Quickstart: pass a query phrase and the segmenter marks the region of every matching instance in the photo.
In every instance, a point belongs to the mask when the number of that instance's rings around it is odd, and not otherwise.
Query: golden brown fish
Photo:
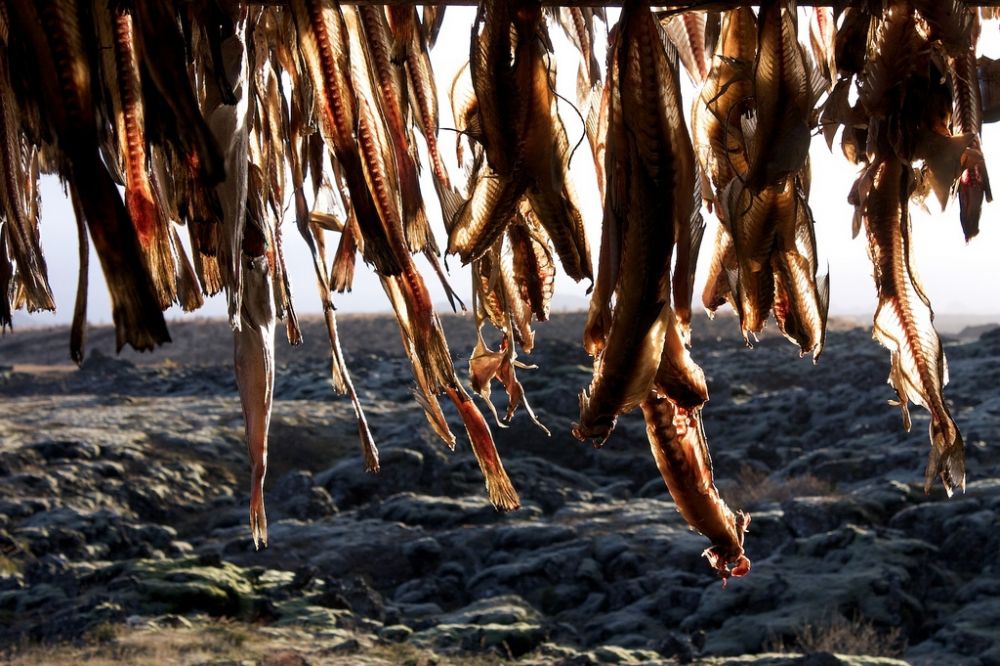
[[[575,191],[569,178],[569,158],[571,150],[565,127],[557,110],[553,58],[546,60],[548,36],[544,31],[540,9],[523,9],[517,13],[515,22],[518,38],[514,73],[517,95],[527,95],[528,100],[523,109],[525,115],[517,139],[519,160],[530,183],[526,195],[539,221],[549,235],[566,274],[574,280],[593,279],[589,246]]]
[[[703,83],[708,75],[713,55],[706,48],[706,16],[704,12],[696,11],[688,11],[666,17],[662,21],[663,28],[676,49],[683,65],[692,82],[697,86]]]
[[[655,389],[667,397],[675,405],[684,409],[694,409],[702,407],[708,399],[708,391],[704,372],[692,359],[686,345],[685,333],[678,319],[671,313],[667,318],[664,344],[654,382]]]
[[[244,272],[241,326],[234,331],[234,349],[235,371],[244,417],[247,444],[251,468],[250,529],[255,547],[266,546],[268,537],[263,494],[263,485],[267,467],[268,435],[273,397],[275,309],[271,271],[266,256],[243,256]]]
[[[357,11],[359,32],[353,33],[363,44],[368,73],[371,77],[379,114],[385,122],[389,140],[386,148],[392,152],[402,207],[402,219],[410,252],[417,252],[434,245],[433,237],[426,215],[418,177],[418,166],[414,159],[415,149],[410,142],[410,134],[406,119],[409,106],[406,96],[406,81],[403,67],[393,62],[393,43],[385,13],[381,7],[361,6]]]
[[[790,197],[791,186],[787,186],[784,194],[770,186],[756,196],[737,181],[733,181],[722,203],[725,212],[720,216],[726,221],[733,243],[733,249],[737,267],[734,295],[744,339],[749,345],[751,334],[757,334],[762,331],[773,305],[774,293],[774,283],[770,258],[773,251],[778,224],[775,203],[779,196]]]
[[[11,286],[15,283],[23,285],[28,311],[55,310],[55,305],[48,282],[47,267],[42,251],[38,228],[37,210],[31,204],[33,191],[25,185],[35,179],[30,172],[27,157],[32,151],[23,139],[17,109],[17,103],[11,84],[8,62],[9,54],[5,38],[0,45],[0,214],[2,218],[7,247],[2,262],[13,260],[16,265],[16,272],[10,274]],[[0,299],[9,304],[7,296],[12,291],[4,291]]]
[[[71,192],[78,192],[79,211],[83,213],[104,272],[111,296],[117,349],[129,344],[138,350],[148,350],[170,338],[128,214],[110,174],[100,159],[92,89],[93,71],[87,39],[94,32],[84,28],[81,6],[74,0],[48,4],[40,8],[31,3],[16,3],[10,8],[13,30],[23,41],[20,46],[34,53],[30,60],[38,85],[50,102],[44,106],[45,122],[58,139],[59,154],[65,162]]]
[[[398,275],[401,270],[401,258],[397,256],[389,237],[391,223],[382,218],[388,211],[384,198],[380,207],[371,188],[372,173],[367,174],[362,164],[363,150],[359,148],[360,138],[354,133],[360,128],[359,99],[355,93],[351,67],[356,65],[350,61],[347,28],[339,5],[332,0],[293,0],[292,7],[299,38],[299,52],[312,81],[317,116],[323,128],[323,134],[335,159],[340,163],[360,231],[364,238],[363,249],[365,260],[371,262],[382,275]],[[370,110],[366,119],[371,120]]]
[[[115,68],[113,72],[112,108],[116,121],[116,131],[124,159],[125,185],[125,202],[158,297],[161,309],[165,309],[177,299],[175,252],[170,233],[169,222],[155,198],[147,166],[149,158],[146,145],[140,71],[134,36],[132,12],[114,9],[109,17]]]
[[[747,160],[740,116],[747,111],[753,96],[752,64],[756,53],[757,35],[756,21],[751,8],[737,8],[725,14],[722,25],[719,51],[712,60],[712,67],[691,112],[692,135],[701,166],[711,183],[712,188],[705,188],[701,195],[708,201],[713,201],[737,174],[742,177],[747,173]]]
[[[889,381],[897,392],[906,430],[910,425],[908,401],[925,407],[930,413],[931,452],[925,476],[925,491],[929,492],[935,477],[940,477],[948,495],[965,487],[964,443],[943,396],[943,387],[947,382],[947,368],[940,339],[933,326],[933,314],[928,300],[913,270],[910,245],[910,227],[907,201],[912,181],[912,169],[893,157],[887,156],[869,167],[873,172],[873,187],[864,204],[864,217],[879,299],[874,321],[874,337],[891,352],[892,364]]]
[[[817,252],[813,216],[800,185],[796,183],[788,188],[789,196],[779,196],[775,203],[775,217],[778,226],[771,261],[774,280],[774,316],[782,333],[799,346],[801,355],[812,352],[814,362],[821,356],[825,339],[827,316],[829,304],[829,275],[818,278]]]
[[[791,0],[770,0],[762,5],[758,25],[758,51],[754,66],[754,113],[743,118],[743,133],[747,144],[748,166],[745,183],[751,192],[758,193],[770,185],[780,185],[784,178],[800,170],[805,163],[810,143],[811,117],[815,103],[825,87],[817,73],[808,67],[804,52],[797,38],[797,16]]]
[[[650,396],[641,404],[646,423],[647,435],[656,464],[678,509],[688,524],[710,539],[712,545],[702,553],[724,582],[730,577],[741,577],[749,573],[751,564],[744,552],[743,541],[751,517],[741,511],[734,514],[719,495],[714,483],[711,460],[701,420],[701,410],[697,408],[690,410],[675,406],[669,399]]]
[[[827,91],[838,81],[838,70],[836,62],[836,48],[837,34],[836,17],[832,8],[816,6],[812,8],[809,25],[809,37],[814,59],[827,84]]]
[[[711,318],[718,308],[728,303],[736,310],[737,306],[734,299],[731,284],[735,284],[738,269],[731,235],[724,224],[719,224],[702,296],[702,303]]]
[[[963,155],[963,169],[957,188],[960,210],[960,222],[967,242],[978,234],[983,200],[992,201],[992,192],[980,141],[982,126],[982,96],[977,71],[975,47],[980,25],[975,21],[975,28],[969,48],[951,59],[951,85],[954,108],[952,119],[954,134],[972,134],[976,136]]]
[[[612,87],[609,105],[607,152],[607,189],[602,247],[601,274],[594,298],[604,297],[606,285],[614,285],[616,300],[608,320],[606,303],[593,303],[584,337],[598,353],[591,388],[580,395],[580,418],[573,431],[576,438],[603,442],[610,434],[618,415],[635,407],[646,398],[658,367],[670,316],[670,262],[675,236],[675,224],[690,220],[694,206],[695,160],[681,110],[676,57],[667,56],[662,31],[649,9],[634,1],[624,7],[613,49],[608,86]]]
[[[520,290],[521,299],[528,303],[536,321],[547,321],[554,288],[555,266],[548,238],[544,231],[534,218],[534,213],[522,209],[522,213],[508,226],[507,235],[511,247],[514,278]]]

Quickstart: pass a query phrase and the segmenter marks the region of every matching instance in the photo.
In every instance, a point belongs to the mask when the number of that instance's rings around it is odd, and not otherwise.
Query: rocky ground
[[[66,364],[66,330],[22,331],[0,341],[0,644],[4,658],[21,663],[208,663],[481,664],[512,660],[538,664],[642,663],[864,664],[1000,664],[1000,456],[1000,329],[946,341],[952,381],[946,394],[967,441],[968,489],[964,496],[923,495],[922,481],[928,446],[926,413],[915,408],[913,431],[905,434],[886,379],[890,359],[864,329],[839,327],[816,367],[775,333],[746,350],[731,319],[697,322],[694,356],[705,367],[712,396],[704,415],[718,482],[730,502],[754,517],[746,545],[754,571],[723,588],[700,555],[708,542],[688,529],[671,502],[648,451],[640,414],[627,415],[603,450],[581,445],[567,434],[577,411],[577,392],[589,382],[589,361],[578,345],[581,315],[561,315],[538,327],[534,371],[521,371],[528,398],[553,435],[548,438],[522,415],[495,437],[525,506],[512,514],[497,514],[486,500],[480,472],[463,438],[454,454],[433,438],[415,402],[393,322],[385,317],[343,317],[346,353],[383,458],[380,476],[363,473],[349,402],[329,390],[325,336],[318,322],[305,323],[306,345],[293,349],[280,345],[267,494],[271,547],[255,553],[247,529],[247,468],[228,332],[222,322],[174,323],[174,343],[155,355],[113,354],[112,330],[91,330],[88,359],[79,370]],[[471,350],[472,325],[458,317],[445,320],[456,360]]]

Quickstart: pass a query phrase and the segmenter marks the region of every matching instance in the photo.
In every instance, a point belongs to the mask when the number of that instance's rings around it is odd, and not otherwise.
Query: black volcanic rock
[[[687,528],[652,462],[641,417],[625,414],[601,450],[575,441],[568,433],[591,368],[577,341],[582,317],[560,314],[537,329],[536,350],[521,358],[540,367],[519,372],[529,400],[553,435],[547,436],[520,413],[508,428],[492,428],[523,508],[507,515],[492,508],[462,425],[448,401],[441,405],[457,438],[455,452],[434,438],[412,396],[412,378],[389,319],[345,317],[340,326],[347,357],[381,455],[381,474],[366,473],[358,452],[352,406],[332,393],[322,323],[306,320],[306,345],[280,350],[266,493],[269,524],[268,548],[255,551],[247,530],[248,468],[227,329],[211,337],[179,325],[169,361],[131,353],[121,359],[90,352],[83,369],[22,370],[24,363],[63,363],[62,358],[31,359],[30,332],[2,340],[13,368],[0,376],[6,430],[0,448],[0,641],[77,639],[107,623],[249,622],[276,632],[292,627],[328,642],[328,656],[350,658],[374,646],[426,647],[447,664],[451,655],[470,652],[532,664],[637,663],[890,664],[817,648],[809,654],[759,654],[780,646],[798,652],[811,631],[832,634],[846,623],[872,638],[864,650],[900,654],[913,664],[1000,663],[1000,571],[995,556],[1000,546],[1000,461],[993,446],[1000,440],[1000,348],[995,331],[948,343],[951,383],[945,392],[967,441],[968,492],[947,500],[938,486],[925,497],[922,472],[928,456],[927,417],[915,407],[913,433],[904,433],[886,379],[890,359],[864,329],[832,330],[818,366],[799,359],[794,348],[775,334],[746,350],[731,319],[696,320],[693,358],[704,365],[712,398],[703,413],[718,484],[731,506],[753,514],[745,546],[754,566],[749,576],[720,584],[702,555],[709,541]],[[469,321],[445,317],[458,367],[475,338]],[[113,336],[97,331],[93,339],[113,343]]]

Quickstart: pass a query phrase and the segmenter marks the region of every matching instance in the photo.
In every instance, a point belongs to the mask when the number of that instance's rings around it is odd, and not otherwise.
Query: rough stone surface
[[[506,466],[522,497],[522,510],[502,515],[489,506],[478,467],[462,434],[454,453],[435,440],[410,393],[411,378],[389,319],[348,317],[341,323],[345,350],[381,454],[382,474],[367,474],[360,460],[351,404],[330,392],[324,335],[319,322],[306,322],[306,345],[280,351],[267,488],[270,547],[255,552],[247,531],[248,474],[241,416],[223,323],[178,325],[167,357],[92,352],[79,371],[47,352],[49,331],[27,332],[0,339],[0,353],[10,368],[0,375],[0,481],[0,641],[63,642],[112,626],[186,631],[210,621],[249,626],[324,646],[308,653],[291,644],[267,663],[298,664],[363,656],[372,645],[432,651],[440,664],[469,653],[539,664],[655,663],[857,665],[961,663],[976,666],[1000,663],[1000,458],[994,452],[1000,437],[1000,336],[992,333],[947,344],[951,381],[946,394],[967,442],[967,493],[947,500],[938,486],[923,495],[928,417],[915,407],[913,433],[902,432],[898,411],[888,405],[888,357],[864,329],[834,329],[818,366],[805,362],[776,334],[745,350],[732,319],[697,320],[694,356],[705,368],[712,396],[704,417],[718,484],[732,506],[753,514],[745,546],[754,566],[750,576],[721,585],[701,555],[709,543],[685,525],[658,477],[638,414],[625,415],[603,450],[581,445],[567,434],[591,365],[577,344],[580,316],[564,315],[540,327],[532,361],[541,367],[519,373],[533,407],[553,434],[548,438],[519,414],[508,429],[493,429]],[[469,320],[445,318],[457,360],[472,347]],[[107,351],[114,338],[98,328],[92,344]],[[445,404],[453,431],[465,431]]]

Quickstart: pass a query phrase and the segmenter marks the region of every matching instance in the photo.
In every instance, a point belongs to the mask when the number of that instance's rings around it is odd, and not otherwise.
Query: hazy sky
[[[957,201],[952,201],[945,212],[928,216],[914,207],[912,223],[916,265],[936,313],[942,314],[1000,314],[996,285],[1000,282],[1000,202],[985,205],[980,235],[967,245],[959,226]],[[813,174],[811,204],[815,216],[820,253],[829,261],[831,276],[831,314],[873,314],[876,302],[864,235],[851,239],[852,208],[845,200],[857,170],[843,158],[836,143],[832,156],[821,137],[814,137],[811,154]],[[43,200],[41,233],[58,312],[15,316],[15,325],[45,325],[71,321],[78,272],[76,231],[72,210],[57,180],[45,177],[41,186]],[[441,36],[431,56],[438,77],[442,128],[453,126],[447,93],[456,70],[468,57],[469,27],[474,16],[473,8],[449,8]],[[320,312],[309,254],[293,224],[288,224],[284,244],[298,313]],[[575,153],[572,169],[588,230],[595,263],[598,255],[601,213],[588,146],[584,143]],[[335,296],[335,303],[342,312],[383,311],[390,308],[378,282],[368,267],[359,261],[354,293]],[[90,261],[89,320],[95,323],[110,322],[110,302],[96,255]],[[561,31],[553,29],[559,65],[559,90],[566,98],[575,99],[576,57]],[[984,152],[1000,197],[1000,158],[993,162],[992,156],[1000,154],[1000,128],[987,124],[983,131]],[[447,244],[434,192],[425,177],[424,197],[441,247]],[[695,292],[700,295],[716,224],[712,216],[706,215],[708,222]],[[448,261],[452,271],[451,282],[468,305],[469,277],[455,256]],[[984,25],[983,52],[1000,58],[1000,40],[996,21]],[[556,295],[585,299],[586,282],[578,285],[562,275],[557,280]],[[441,144],[453,177],[462,174],[454,160],[454,133],[441,131]],[[582,136],[582,126],[571,108],[562,112],[572,144]],[[195,316],[222,316],[226,310],[222,296],[211,298]],[[446,299],[429,269],[424,273],[439,303]],[[694,89],[682,74],[686,107],[690,107]],[[186,316],[176,307],[167,314],[172,317]]]

